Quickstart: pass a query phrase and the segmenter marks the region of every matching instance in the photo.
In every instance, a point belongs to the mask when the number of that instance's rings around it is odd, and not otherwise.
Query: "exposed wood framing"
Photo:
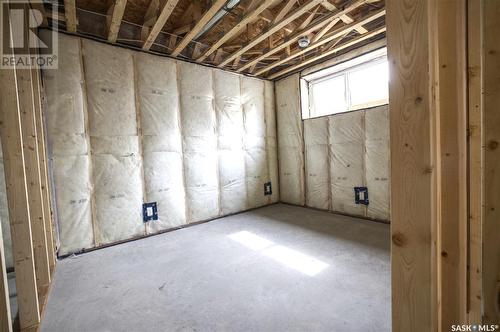
[[[482,60],[483,56],[482,39],[482,1],[468,1],[468,100],[469,104],[468,113],[469,153],[469,248],[469,311],[468,324],[476,324],[482,321],[482,304],[483,300],[482,285],[482,240],[483,204],[483,152],[482,129],[483,91],[483,75]]]
[[[76,9],[75,0],[64,0],[64,5],[66,24],[66,28],[68,32],[75,33],[77,32],[77,24]]]
[[[50,208],[45,209],[49,202],[46,174],[46,159],[43,132],[39,74],[39,69],[19,68],[17,64],[12,68],[3,68],[0,72],[0,131],[3,154],[7,196],[16,282],[20,330],[37,330],[44,309],[52,275],[51,262],[55,262],[53,249],[48,242],[52,241],[49,212]],[[3,266],[0,272],[4,278]],[[0,315],[4,315],[4,311],[0,309]],[[4,323],[3,316],[0,325]]]
[[[179,0],[166,0],[164,5],[157,19],[151,29],[147,37],[143,46],[143,50],[149,50],[152,45],[163,28],[168,19],[172,13]]]
[[[189,31],[185,37],[181,41],[174,50],[171,55],[174,56],[178,56],[184,49],[192,40],[205,26],[213,17],[225,4],[228,0],[216,0],[210,8],[209,10],[204,13],[202,17],[198,20],[196,24],[191,31]]]
[[[387,28],[382,27],[360,36],[341,44],[335,46],[329,50],[321,53],[308,59],[305,59],[297,64],[288,67],[267,77],[269,79],[275,79],[280,77],[288,73],[310,64],[319,60],[326,57],[331,56],[339,51],[357,44],[368,39],[376,36],[385,32]]]
[[[313,44],[319,40],[338,23],[340,19],[336,19],[332,21],[324,27],[313,37],[311,41]]]
[[[356,26],[360,25],[365,24],[385,15],[385,8],[369,15],[358,22],[354,22],[349,25],[346,25],[330,33],[320,40],[303,49],[299,50],[294,53],[287,56],[281,60],[270,64],[258,71],[255,75],[259,75],[264,73],[275,67],[285,63],[318,47],[336,39],[342,37],[347,33],[353,30]],[[324,58],[322,57],[329,56],[335,52],[331,52],[329,53],[320,53],[319,58]],[[367,35],[373,36],[371,31],[369,33],[362,35],[359,41],[365,40]]]
[[[225,59],[218,67],[222,67],[228,64],[233,61],[236,57],[240,56],[279,30],[302,15],[304,13],[312,9],[323,0],[312,0],[298,8],[291,13],[281,21],[273,25],[265,32],[261,34],[239,50],[235,52]]]
[[[2,232],[1,226],[0,228],[0,332],[12,332],[12,323],[10,307],[9,294],[8,283],[6,271],[5,253]]]
[[[34,265],[35,265],[31,232],[31,224],[27,191],[27,183],[25,165],[25,153],[27,149],[22,139],[21,115],[23,111],[18,103],[16,76],[16,71],[12,69],[1,69],[0,74],[0,131],[3,154],[9,212],[14,263],[16,274],[17,299],[19,307],[19,319],[21,328],[30,328],[36,326],[40,321],[40,315],[38,299],[37,284]]]
[[[308,35],[317,30],[321,28],[334,22],[338,22],[339,17],[344,13],[347,13],[359,7],[364,2],[358,1],[352,4],[344,9],[343,11],[329,14],[324,17],[319,19],[312,23],[308,27],[303,30],[297,31],[293,36],[289,36],[285,41],[275,47],[271,48],[261,56],[253,59],[244,66],[243,66],[236,71],[240,72],[246,69],[267,58],[271,55],[276,53],[284,49],[288,50],[286,59],[289,55],[289,46],[295,43],[301,36]],[[349,32],[354,25],[355,24],[348,25]],[[263,73],[267,71],[258,71]]]
[[[437,331],[435,318],[436,306],[432,283],[436,280],[435,253],[433,249],[434,229],[438,219],[437,212],[437,195],[435,117],[436,108],[431,93],[434,84],[433,52],[428,39],[432,30],[432,20],[429,20],[431,1],[408,1],[388,0],[386,22],[389,30],[388,39],[388,54],[390,66],[390,103],[391,163],[391,226],[392,244],[391,248],[392,276],[392,314],[393,318],[392,329],[396,331]]]
[[[320,6],[316,6],[316,7],[300,25],[300,26],[296,29],[301,30],[309,26],[309,25],[317,14],[318,11]]]
[[[500,46],[499,42],[500,30],[500,2],[496,0],[483,0],[483,45],[484,49],[483,60],[483,96],[484,178],[483,245],[483,286],[484,308],[483,323],[488,324],[499,324],[500,320],[500,206],[498,197],[500,190],[500,116],[499,108],[500,102]]]
[[[327,68],[337,65],[343,62],[348,61],[355,58],[365,54],[379,49],[386,46],[386,39],[384,38],[368,44],[359,47],[342,54],[313,66],[305,68],[300,73],[304,76],[318,71]]]
[[[272,22],[272,24],[275,24],[285,17],[285,16],[292,8],[297,1],[298,0],[287,0],[281,9],[274,18]]]
[[[344,23],[349,24],[355,21],[354,20],[351,16],[348,15],[348,14],[344,14],[340,16],[340,18]],[[322,4],[327,10],[334,11],[338,10],[336,6],[327,1],[324,1]],[[356,32],[357,30],[361,35],[369,31],[364,28],[365,27],[359,26],[355,28]]]
[[[127,2],[127,0],[115,0],[114,4],[113,4],[109,10],[111,14],[110,21],[108,27],[108,42],[115,43],[117,39],[120,28],[121,23]]]
[[[246,25],[250,23],[264,10],[275,1],[273,0],[265,0],[257,7],[251,11],[246,14],[244,18],[223,36],[214,44],[200,57],[195,61],[201,62],[207,58],[211,54],[219,48],[226,42],[235,36],[239,32],[246,27]]]
[[[40,70],[32,69],[33,84],[35,107],[35,124],[37,133],[38,153],[40,164],[41,179],[42,201],[44,214],[47,248],[50,271],[53,272],[55,265],[55,249],[53,231],[53,222],[51,204],[51,195],[49,189],[49,184],[47,156],[47,151],[45,141],[45,133],[43,111],[43,106],[41,94],[42,89],[40,75]]]
[[[440,218],[441,222],[438,228],[438,244],[437,252],[439,253],[438,270],[439,324],[442,331],[449,331],[454,324],[467,324],[467,226],[468,222],[467,209],[467,138],[466,124],[467,112],[466,68],[467,64],[466,35],[466,0],[438,1],[437,16],[438,33],[439,38],[438,57],[439,66],[438,70],[439,82],[447,82],[438,86],[439,121],[440,165],[441,169],[440,182],[440,190],[445,193],[440,201]]]
[[[50,271],[48,259],[46,234],[41,183],[40,161],[38,151],[37,133],[35,123],[34,99],[31,73],[31,69],[21,69],[16,71],[17,81],[17,89],[20,96],[19,100],[20,118],[22,129],[22,138],[24,151],[25,168],[31,225],[31,228],[37,285],[39,304],[41,306],[43,299],[47,292],[50,282]]]

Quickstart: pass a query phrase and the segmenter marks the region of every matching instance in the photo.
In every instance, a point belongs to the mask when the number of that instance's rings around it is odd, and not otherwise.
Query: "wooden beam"
[[[49,188],[49,182],[47,156],[46,141],[43,112],[42,93],[42,89],[39,69],[32,69],[34,94],[35,98],[35,124],[37,133],[38,145],[38,153],[40,162],[41,178],[42,201],[43,205],[44,216],[46,235],[49,264],[50,271],[53,272],[55,265],[55,249],[53,231],[53,223],[51,203],[51,196]]]
[[[323,7],[330,11],[334,11],[338,10],[337,7],[332,4],[326,0],[322,4]],[[346,14],[343,15],[339,17],[344,23],[349,24],[353,22],[354,22],[354,20],[350,15]],[[364,28],[365,27],[360,26],[358,26],[355,30],[359,32],[361,35],[369,31]]]
[[[324,0],[311,0],[295,10],[282,20],[279,22],[273,25],[266,31],[262,33],[256,38],[243,47],[239,50],[235,52],[225,59],[218,67],[222,67],[233,61],[237,56],[240,56],[282,28],[299,17],[304,13],[312,9],[317,5]]]
[[[4,244],[3,239],[2,230],[0,226],[0,332],[12,332],[12,322],[10,306],[9,294],[8,281],[6,272],[6,268]]]
[[[496,0],[483,0],[483,44],[484,50],[483,67],[483,139],[484,170],[483,245],[483,287],[484,305],[483,324],[498,325],[500,321],[500,207],[498,196],[500,192],[500,114],[499,110],[500,100],[500,49],[499,45],[500,27],[499,17],[500,13],[500,2]]]
[[[16,283],[20,325],[21,329],[36,327],[40,321],[40,314],[38,301],[37,282],[35,273],[30,214],[29,209],[25,163],[25,153],[28,149],[23,140],[21,120],[21,113],[26,111],[20,108],[18,101],[17,78],[16,70],[5,68],[0,71],[0,131],[3,154],[7,196],[9,212],[14,263],[16,274]],[[26,95],[20,95],[20,98],[26,98]]]
[[[386,0],[387,15],[386,20],[388,32],[388,61],[390,66],[389,93],[391,176],[391,231],[392,331],[439,331],[437,324],[437,292],[436,285],[437,273],[436,230],[439,220],[439,194],[438,190],[439,168],[439,151],[437,129],[437,112],[436,99],[433,93],[436,86],[436,64],[434,42],[436,28],[435,24],[436,0]]]
[[[50,271],[48,259],[46,235],[43,202],[43,197],[41,187],[41,180],[40,163],[38,151],[37,133],[35,123],[34,99],[31,70],[29,69],[16,70],[17,80],[17,88],[19,96],[20,119],[22,128],[22,136],[23,146],[25,150],[24,156],[27,186],[27,191],[29,203],[33,248],[35,263],[35,273],[36,273],[39,304],[42,308],[43,301],[43,297],[47,292],[50,282]]]
[[[275,24],[285,17],[285,16],[292,8],[297,1],[298,0],[287,0],[283,6],[275,17],[272,22],[272,24]]]
[[[284,49],[287,50],[291,44],[295,43],[300,37],[311,34],[313,32],[336,20],[342,13],[330,13],[324,17],[320,18],[314,22],[304,29],[296,32],[293,36],[289,36],[286,40],[272,48],[260,56],[250,61],[245,65],[238,69],[237,71],[240,72],[248,68],[270,56]],[[364,1],[358,1],[344,9],[343,13],[353,10],[361,5]]]
[[[64,5],[66,24],[66,30],[71,33],[76,33],[77,31],[77,22],[76,9],[75,0],[64,0]]]
[[[314,8],[314,9],[300,25],[301,26],[298,26],[297,30],[301,30],[307,28],[312,21],[316,15],[318,10],[319,10],[320,6],[319,5]]]
[[[447,36],[439,39],[438,56],[438,80],[447,84],[440,84],[436,92],[439,106],[439,121],[440,165],[441,169],[440,182],[440,189],[445,195],[441,198],[440,209],[440,215],[441,223],[438,229],[438,244],[437,252],[440,253],[438,264],[438,288],[440,317],[439,322],[441,331],[449,331],[452,325],[467,324],[467,263],[468,259],[467,244],[468,240],[467,189],[467,135],[466,127],[467,117],[467,108],[466,103],[467,97],[466,82],[467,62],[466,37],[467,33],[466,20],[466,0],[447,0],[438,2],[437,9],[437,36]]]
[[[317,61],[325,57],[331,56],[339,51],[357,44],[363,41],[373,37],[380,34],[385,33],[386,29],[385,27],[381,27],[370,32],[352,39],[347,42],[341,44],[326,52],[321,53],[309,59],[303,61],[295,65],[286,68],[265,78],[271,79],[275,79],[280,77],[292,71],[293,71]],[[263,69],[255,73],[257,76],[266,71],[268,71]]]
[[[483,123],[482,119],[483,105],[483,75],[482,60],[484,56],[484,51],[482,41],[482,9],[483,1],[468,1],[468,8],[468,100],[469,104],[468,113],[469,153],[469,238],[469,253],[470,259],[469,266],[469,305],[468,324],[476,324],[482,322],[483,305],[482,264],[483,201],[484,180],[483,175]]]
[[[330,30],[338,23],[340,19],[336,19],[332,21],[322,29],[315,35],[311,41],[313,43],[317,42],[319,40]]]
[[[168,19],[172,13],[177,4],[179,0],[166,0],[166,1],[158,17],[144,43],[143,48],[145,50],[149,50],[166,23]]]
[[[174,56],[178,56],[191,41],[206,25],[213,17],[225,4],[228,0],[216,0],[212,5],[209,10],[204,13],[202,17],[198,20],[196,24],[191,31],[187,33],[187,34],[181,41],[174,50],[171,55]]]
[[[307,53],[312,50],[333,40],[342,37],[347,33],[353,30],[357,25],[365,24],[385,15],[385,8],[369,15],[358,22],[354,22],[349,25],[344,26],[337,29],[327,35],[322,39],[317,41],[309,46],[294,53],[286,57],[279,61],[273,63],[259,70],[255,75],[260,75],[266,72],[275,67],[285,63],[299,56]]]
[[[200,57],[195,61],[201,62],[207,58],[211,54],[219,48],[225,43],[246,27],[246,25],[250,23],[264,10],[272,4],[275,0],[264,0],[260,5],[249,12],[243,17],[241,21],[237,24],[223,36],[214,44]]]
[[[121,23],[124,13],[127,2],[127,0],[116,0],[110,9],[111,15],[110,21],[108,27],[108,42],[115,43],[117,39],[120,28]]]

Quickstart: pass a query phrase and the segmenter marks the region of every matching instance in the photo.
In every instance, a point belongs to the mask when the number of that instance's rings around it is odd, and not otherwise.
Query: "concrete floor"
[[[56,273],[41,330],[47,331],[300,331],[390,331],[390,238],[388,225],[304,208],[278,204],[203,224],[92,252],[58,262]]]

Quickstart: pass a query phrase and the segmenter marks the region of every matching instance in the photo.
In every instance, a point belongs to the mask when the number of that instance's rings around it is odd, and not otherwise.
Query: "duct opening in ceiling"
[[[212,18],[205,26],[194,38],[194,40],[198,40],[200,38],[206,33],[221,20],[222,20],[224,16],[230,13],[241,1],[242,0],[229,0]]]

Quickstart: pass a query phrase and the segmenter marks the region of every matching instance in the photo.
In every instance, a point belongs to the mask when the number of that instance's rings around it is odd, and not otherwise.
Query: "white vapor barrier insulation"
[[[266,132],[266,145],[268,164],[269,180],[272,185],[272,195],[268,197],[269,203],[273,203],[278,202],[279,198],[278,160],[278,154],[276,126],[275,98],[274,97],[274,83],[265,80],[264,85],[264,92]]]
[[[188,219],[192,222],[213,218],[219,215],[218,163],[217,152],[216,122],[215,111],[213,106],[214,100],[212,70],[206,67],[188,63],[179,63],[178,67],[181,79],[179,81],[183,140],[184,146],[184,157]]]
[[[65,35],[59,34],[58,70],[43,70],[44,86],[47,100],[46,121],[49,151],[52,160],[53,174],[53,179],[55,187],[57,211],[56,219],[59,225],[60,253],[66,254],[94,246],[91,206],[90,154],[86,134],[85,103],[84,98],[82,68],[80,48],[80,40]]]
[[[119,48],[115,48],[99,43],[82,39],[88,102],[89,128],[92,148],[92,171],[95,194],[95,216],[97,239],[98,244],[106,244],[139,236],[144,234],[145,228],[142,222],[143,185],[142,170],[136,115],[134,92],[134,70],[132,52]]]
[[[354,197],[354,187],[359,187],[364,186],[364,166],[363,162],[364,152],[364,112],[352,112],[330,117],[330,129],[331,165],[332,193],[331,192],[332,201],[332,209],[335,211],[344,212],[349,214],[365,216],[366,210],[366,206],[359,204],[355,204]]]
[[[322,118],[312,119],[304,122],[305,159],[306,171],[306,205],[312,207],[323,209],[329,209],[330,185],[329,151],[328,132],[329,120],[327,116]]]
[[[390,220],[389,155],[389,131],[388,108],[386,104],[376,108],[325,117],[304,120],[305,163],[306,173],[306,205],[312,207],[382,220]],[[366,186],[368,189],[369,205],[355,204],[354,187]]]
[[[297,74],[276,82],[276,99],[278,128],[279,162],[280,197],[283,202],[300,205],[305,205],[304,178],[304,159],[303,148],[302,125],[299,99],[299,78]]]
[[[13,268],[14,266],[13,262],[11,237],[10,230],[10,225],[8,209],[8,205],[6,193],[6,188],[4,168],[2,148],[0,143],[0,226],[2,230],[4,248],[5,258],[5,263],[7,268]]]
[[[52,167],[56,204],[56,219],[59,227],[61,247],[59,254],[64,255],[107,244],[138,237],[272,203],[279,200],[276,120],[274,101],[274,83],[249,78],[215,69],[116,47],[75,37],[60,34],[59,70],[48,70],[43,73],[48,106],[46,118],[49,154]],[[143,222],[143,203],[157,202],[158,220]],[[264,185],[272,181],[273,195],[264,196]],[[301,144],[295,143],[295,152],[301,153]]]
[[[241,77],[242,102],[243,108],[245,135],[244,140],[247,195],[248,207],[253,208],[267,204],[267,199],[264,195],[264,184],[269,180],[266,150],[266,131],[264,101],[264,82],[255,78]]]
[[[179,101],[177,85],[177,75],[176,62],[170,59],[153,56],[143,53],[135,54],[136,65],[137,87],[138,101],[141,125],[145,192],[147,202],[157,202],[159,214],[159,219],[149,225],[148,231],[152,233],[171,228],[180,226],[186,223],[185,190],[184,192],[182,153],[182,140],[180,126]]]
[[[218,138],[218,159],[220,182],[220,196],[221,212],[223,215],[237,212],[247,208],[246,176],[245,169],[244,132],[243,109],[242,109],[240,93],[240,76],[219,70],[215,70],[214,75],[215,107],[217,120]]]
[[[388,106],[382,106],[365,112],[366,144],[366,155],[365,159],[366,167],[366,182],[369,192],[369,197],[370,203],[367,208],[367,216],[373,218],[384,220],[390,220],[390,201],[389,162],[390,158]]]

